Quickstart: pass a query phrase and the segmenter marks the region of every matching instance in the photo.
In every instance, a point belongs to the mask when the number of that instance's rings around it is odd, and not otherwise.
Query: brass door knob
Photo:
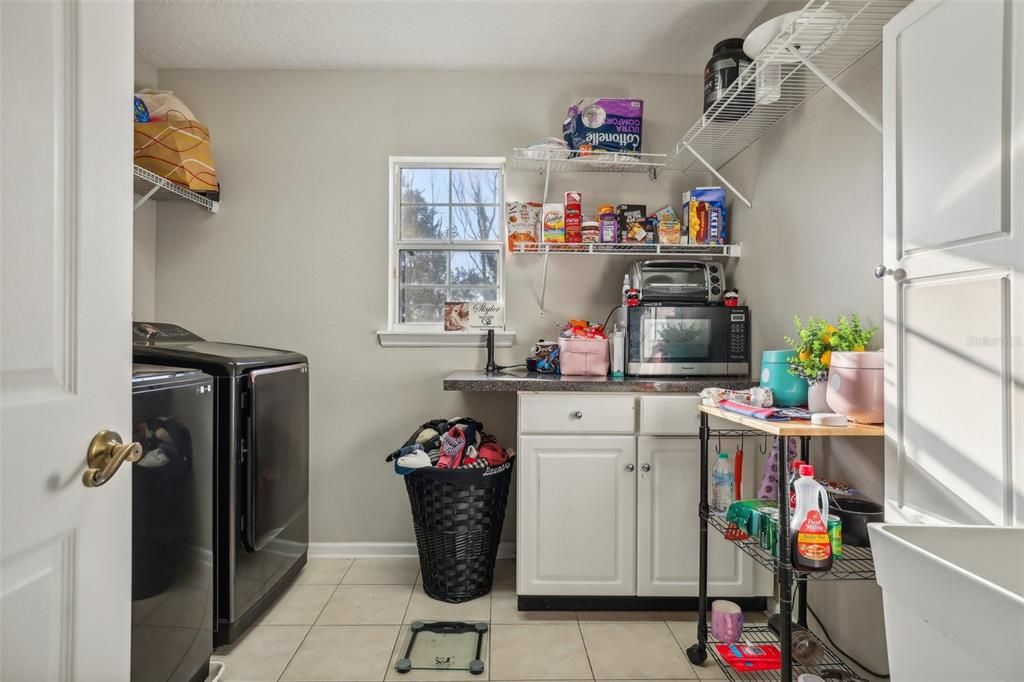
[[[83,484],[87,487],[98,487],[109,481],[125,461],[136,462],[140,460],[142,455],[142,447],[138,442],[123,443],[120,434],[109,430],[102,430],[95,435],[89,445],[86,458],[88,467],[83,474]]]

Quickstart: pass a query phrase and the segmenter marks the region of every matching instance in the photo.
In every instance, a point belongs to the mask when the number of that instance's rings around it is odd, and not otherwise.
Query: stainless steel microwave
[[[654,304],[627,308],[627,354],[626,373],[635,376],[725,376],[750,377],[750,310],[746,307],[730,307],[718,305],[688,305]]]

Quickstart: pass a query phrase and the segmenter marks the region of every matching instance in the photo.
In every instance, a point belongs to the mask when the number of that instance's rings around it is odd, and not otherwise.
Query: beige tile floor
[[[691,666],[683,651],[697,638],[694,613],[626,612],[518,612],[514,587],[514,561],[499,561],[492,594],[457,606],[432,600],[422,591],[415,559],[345,560],[311,559],[297,580],[250,631],[231,648],[218,650],[213,660],[225,662],[224,682],[329,682],[495,680],[499,681],[620,680],[684,680],[723,679],[713,662],[701,667]],[[450,620],[489,621],[492,625],[485,653],[486,674],[416,672],[400,675],[393,668],[405,639],[407,623],[417,620]]]

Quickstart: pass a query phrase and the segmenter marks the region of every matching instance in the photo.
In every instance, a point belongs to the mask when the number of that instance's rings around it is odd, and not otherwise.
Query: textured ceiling
[[[136,50],[158,68],[249,69],[395,69],[684,74],[700,74],[715,42],[721,38],[744,35],[768,0],[182,0],[136,0]]]

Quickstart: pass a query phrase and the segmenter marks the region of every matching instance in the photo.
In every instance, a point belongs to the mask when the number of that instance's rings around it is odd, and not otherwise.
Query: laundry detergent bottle
[[[826,489],[814,479],[814,468],[809,465],[801,465],[799,469],[800,476],[794,483],[796,506],[791,523],[792,564],[796,571],[827,571],[831,569],[833,560],[832,549],[827,527],[828,511],[828,501]]]

